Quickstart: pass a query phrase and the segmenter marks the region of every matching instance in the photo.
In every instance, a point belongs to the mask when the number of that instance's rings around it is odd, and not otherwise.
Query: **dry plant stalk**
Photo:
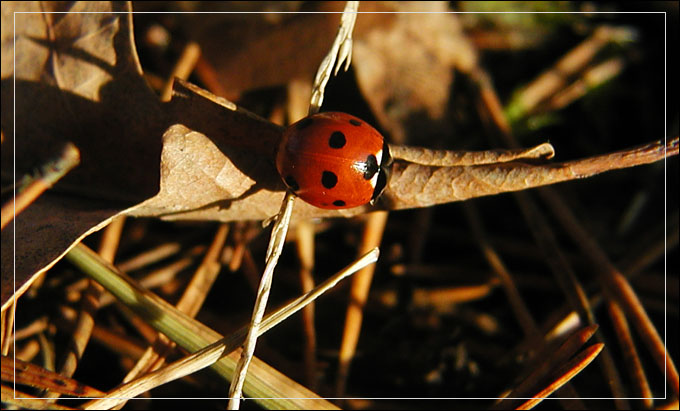
[[[216,233],[212,243],[205,255],[203,260],[176,306],[177,309],[194,318],[198,313],[220,270],[218,259],[227,237],[229,225],[221,224]],[[130,382],[139,375],[160,368],[164,363],[166,357],[176,345],[160,332],[153,344],[149,346],[143,355],[125,377],[123,383]],[[116,405],[121,408],[125,402]]]
[[[2,310],[0,318],[0,324],[1,328],[0,333],[0,338],[2,338],[1,347],[2,356],[6,356],[9,351],[10,343],[11,339],[12,341],[13,329],[16,308],[14,299],[6,309]]]
[[[290,191],[286,191],[281,208],[276,218],[266,256],[266,266],[261,279],[257,294],[250,326],[230,387],[228,409],[239,409],[242,388],[247,374],[248,366],[253,356],[261,322],[266,307],[274,271],[284,243],[295,200],[295,196]],[[343,13],[339,30],[333,45],[327,56],[322,62],[315,78],[309,110],[310,115],[318,112],[323,100],[325,87],[334,67],[336,75],[339,67],[344,61],[346,70],[351,62],[352,45],[351,34],[356,20],[358,5],[358,1],[349,1]]]
[[[154,329],[165,334],[185,349],[193,352],[201,349],[223,336],[178,310],[153,293],[140,288],[138,284],[80,242],[65,256],[85,274],[95,279],[117,297],[119,301],[129,307],[134,307],[137,314]],[[269,366],[269,365],[254,357],[251,366],[254,379],[247,382],[245,386],[252,396],[259,398],[259,403],[266,408],[295,407],[334,408],[330,403]],[[210,366],[226,380],[231,379],[238,359],[238,354],[233,352]],[[269,384],[257,384],[263,379],[267,379]],[[153,334],[146,338],[153,338]]]
[[[343,63],[345,64],[344,71],[348,69],[351,63],[352,51],[352,35],[359,5],[359,1],[348,1],[343,12],[339,29],[331,49],[320,65],[315,78],[312,94],[309,112],[310,115],[318,112],[323,102],[325,87],[333,72],[336,76]]]
[[[96,409],[109,408],[121,403],[126,398],[134,397],[160,385],[182,377],[211,365],[220,358],[227,355],[238,348],[251,328],[246,326],[227,337],[221,339],[188,356],[169,365],[123,385],[108,393],[105,398],[87,403],[84,408],[89,409]],[[368,265],[373,264],[378,259],[379,251],[375,248],[307,293],[298,298],[264,318],[258,330],[260,335],[264,333],[305,307],[343,279]]]
[[[508,104],[507,113],[509,119],[513,121],[534,111],[544,102],[553,96],[561,95],[561,91],[568,89],[570,78],[584,69],[603,48],[613,42],[622,42],[630,40],[634,34],[629,29],[606,26],[599,26],[592,35],[571,50],[552,67],[537,78],[523,90]],[[587,83],[589,78],[592,80],[592,71],[583,76]],[[551,101],[553,107],[559,107],[558,101]],[[563,94],[560,99],[564,100]],[[609,72],[606,76],[613,74]],[[619,68],[614,68],[615,72]]]
[[[71,377],[75,372],[79,362],[82,357],[89,342],[95,325],[95,316],[100,307],[100,298],[105,289],[95,281],[90,279],[87,288],[81,295],[82,306],[77,319],[75,328],[71,336],[71,342],[68,350],[62,363],[60,374],[66,377]],[[120,239],[126,217],[122,216],[111,221],[104,231],[100,244],[99,253],[105,261],[113,263]],[[48,398],[57,399],[61,393],[57,391],[51,391],[44,394]]]
[[[669,368],[665,369],[666,352],[659,336],[631,288],[609,261],[598,245],[587,234],[556,192],[548,187],[538,191],[545,196],[553,210],[559,210],[557,213],[567,231],[581,247],[603,274],[600,278],[601,284],[605,289],[611,288],[631,315],[643,338],[648,345],[661,369],[668,372],[671,387],[678,393],[678,375],[672,360],[667,363]],[[661,140],[638,148],[561,165],[570,175],[587,176],[603,171],[620,168],[633,163],[644,164],[649,156],[657,160],[678,154],[678,137],[669,140]],[[486,75],[479,68],[478,80],[480,84],[482,98],[490,115],[505,141],[510,147],[516,147],[517,143],[513,136],[508,123],[502,112],[500,101]],[[605,376],[617,401],[617,407],[626,406],[622,399],[623,389],[611,356],[606,352],[603,356]],[[515,120],[529,112],[525,108],[537,104],[539,99],[535,98],[531,104],[516,105],[505,110]],[[520,193],[516,196],[526,208],[535,208],[529,197]],[[591,41],[597,43],[602,41],[602,33],[609,33],[602,29],[595,33]],[[592,54],[597,48],[587,44],[583,48],[586,55]],[[582,296],[578,299],[585,303],[582,307],[589,307]],[[585,318],[592,318],[592,314],[587,314]],[[551,231],[547,226],[545,231]],[[531,220],[536,216],[532,215]]]
[[[79,397],[100,397],[106,395],[104,392],[57,373],[49,371],[42,367],[21,360],[17,358],[13,359],[3,356],[1,366],[2,380],[16,382],[20,384],[27,385],[48,390],[52,392]]]
[[[641,398],[645,408],[652,408],[653,404],[653,396],[643,367],[635,346],[633,338],[624,313],[619,303],[613,299],[608,299],[607,303],[607,307],[620,343],[623,354],[625,364],[633,381],[633,385],[636,391],[637,396]]]
[[[314,225],[312,221],[305,219],[297,222],[296,235],[296,241],[298,257],[300,264],[299,274],[302,292],[306,293],[314,288],[314,244],[315,238]],[[314,319],[315,315],[315,304],[311,303],[302,310],[302,318],[305,342],[304,353],[305,380],[308,387],[314,391],[318,388],[316,354],[316,331]],[[308,113],[312,90],[312,84],[303,80],[292,80],[288,85],[286,106],[289,123],[294,123],[301,119]]]
[[[181,244],[177,242],[167,242],[151,249],[146,250],[137,255],[119,263],[117,265],[121,271],[130,272],[159,261],[178,253],[181,249]]]
[[[504,400],[500,400],[495,408],[505,408],[505,401],[515,398],[519,398],[527,396],[534,387],[546,376],[548,372],[566,361],[578,351],[594,334],[598,328],[597,324],[581,328],[570,336],[556,349],[550,351],[546,348],[536,356],[538,362],[540,361],[538,365],[532,368],[530,373],[513,389],[508,393],[503,395]],[[538,359],[548,359],[543,361]]]
[[[578,312],[580,321],[586,324],[592,325],[596,324],[595,316],[589,303],[587,295],[570,262],[561,248],[553,230],[543,214],[539,210],[530,196],[524,192],[515,193],[515,198],[542,252],[570,306]],[[613,395],[619,402],[619,406],[625,408],[625,396],[622,383],[613,358],[610,351],[606,350],[599,358],[601,369],[609,385]],[[596,342],[602,343],[601,336],[596,335]]]
[[[163,102],[171,101],[174,79],[178,78],[186,80],[193,71],[201,55],[200,46],[194,42],[189,42],[185,47],[180,57],[176,63],[171,74],[165,83],[162,90],[160,100]]]
[[[1,212],[1,224],[0,229],[4,228],[13,218],[27,207],[46,190],[50,188],[68,172],[80,163],[80,153],[74,144],[67,143],[57,158],[45,164],[42,168],[41,174],[26,187],[15,197],[14,201],[10,201],[3,206]]]
[[[296,232],[298,255],[300,262],[300,281],[302,290],[305,294],[314,288],[314,279],[313,275],[314,263],[314,231],[312,223],[306,220],[298,223]],[[312,302],[302,310],[302,317],[305,340],[304,354],[304,358],[306,382],[309,387],[313,389],[317,386],[316,375],[317,366],[316,361],[316,330],[314,325],[315,307]]]
[[[249,330],[244,343],[240,358],[235,369],[229,392],[229,399],[228,409],[238,409],[244,382],[247,374],[248,366],[253,356],[258,335],[270,290],[274,271],[283,247],[293,207],[295,197],[291,192],[287,192],[273,228],[267,254],[267,263],[259,285]]]
[[[3,404],[4,403],[13,404],[19,408],[30,409],[45,409],[45,400],[40,398],[35,397],[26,393],[16,390],[4,385],[0,385]],[[50,404],[48,408],[59,410],[74,410],[75,408],[68,407],[57,404]]]
[[[484,255],[484,256],[503,286],[509,302],[516,318],[523,330],[525,337],[534,343],[542,344],[543,340],[540,330],[529,310],[522,298],[518,288],[511,274],[506,267],[499,255],[487,239],[481,218],[476,208],[472,204],[464,203],[463,208],[476,240]]]
[[[339,354],[336,384],[336,397],[344,397],[346,384],[352,359],[355,353],[363,320],[363,312],[368,296],[375,269],[374,264],[361,270],[353,279],[349,296],[342,341]],[[388,216],[388,211],[372,213],[368,216],[360,248],[360,253],[379,246],[382,239]]]
[[[637,330],[653,357],[658,367],[667,378],[667,382],[675,394],[679,393],[679,378],[677,369],[673,360],[668,353],[662,339],[630,284],[608,257],[599,245],[578,221],[572,212],[566,207],[558,194],[546,186],[540,193],[544,199],[551,207],[567,232],[579,246],[586,257],[591,260],[598,269],[598,277],[601,287],[617,299]],[[678,141],[677,137],[670,142],[675,144],[674,149],[676,154],[678,149]]]
[[[517,409],[530,409],[539,403],[572,379],[579,373],[597,357],[604,347],[604,343],[597,343],[585,349],[556,372],[556,378],[544,388],[534,395],[532,399],[520,405]]]

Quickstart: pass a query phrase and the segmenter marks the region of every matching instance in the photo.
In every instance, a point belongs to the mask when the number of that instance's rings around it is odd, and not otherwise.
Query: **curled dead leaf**
[[[393,167],[392,176],[385,194],[390,209],[398,209],[429,206],[484,196],[527,189],[587,177],[607,171],[659,161],[667,156],[678,155],[678,137],[667,142],[658,141],[632,149],[564,163],[539,164],[517,161],[490,163],[481,163],[477,165],[453,166],[429,166],[401,161],[396,161]],[[550,156],[552,151],[543,144],[532,149],[502,152],[494,151],[476,153],[469,158],[478,157],[482,162],[492,158],[506,159],[521,153],[529,153],[529,160],[533,160],[532,156],[543,152]],[[437,157],[446,158],[445,153]],[[418,148],[417,153],[423,151]],[[458,157],[452,154],[451,158]]]
[[[164,134],[161,161],[161,188],[159,194],[127,212],[134,216],[151,216],[169,219],[189,219],[226,221],[265,220],[278,212],[285,190],[274,164],[275,151],[283,129],[196,86],[182,81],[176,81],[172,110],[183,123],[171,126]],[[391,149],[396,159],[386,191],[376,205],[343,210],[322,210],[299,200],[296,204],[293,219],[332,217],[349,217],[376,210],[392,210],[431,206],[483,196],[526,189],[584,177],[613,169],[648,163],[663,158],[664,146],[661,141],[637,149],[565,163],[544,163],[555,155],[552,146],[546,143],[527,149],[482,151],[478,152],[450,151],[391,145]],[[668,145],[668,155],[677,154],[677,141]],[[200,132],[185,125],[200,127]]]
[[[528,160],[551,159],[555,154],[554,148],[549,143],[545,143],[529,149],[501,150],[491,150],[479,152],[467,151],[434,150],[426,148],[390,145],[390,153],[394,159],[402,160],[407,162],[431,166],[457,166],[476,165],[502,163],[519,160]]]

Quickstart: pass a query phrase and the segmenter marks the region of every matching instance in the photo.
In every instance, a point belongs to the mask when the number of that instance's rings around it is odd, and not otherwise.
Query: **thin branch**
[[[66,255],[66,259],[82,270],[83,273],[97,280],[123,304],[134,309],[136,314],[147,324],[170,338],[187,351],[194,352],[224,337],[213,330],[183,313],[156,295],[142,288],[132,279],[108,263],[86,246],[81,243],[73,247]],[[325,409],[334,406],[313,392],[300,385],[255,357],[251,364],[252,379],[247,380],[244,386],[247,394],[258,399],[255,401],[265,408],[276,408],[289,407]],[[231,353],[210,367],[226,380],[231,380],[238,358],[237,353]],[[257,384],[258,381],[267,380],[268,384]]]
[[[506,399],[498,402],[494,408],[497,409],[505,409],[508,401],[514,398],[521,398],[527,396],[534,387],[553,369],[566,361],[572,356],[588,342],[599,327],[596,325],[589,325],[578,330],[570,336],[557,348],[550,351],[546,350],[537,355],[537,358],[545,358],[546,360],[539,362],[536,366],[532,367],[531,372],[514,388],[504,396]]]
[[[249,364],[254,352],[261,320],[263,316],[271,286],[273,274],[285,240],[294,203],[295,197],[289,190],[285,196],[274,226],[272,230],[271,237],[266,256],[266,266],[259,285],[250,327],[230,388],[228,409],[239,409],[241,395]],[[358,9],[359,1],[349,1],[342,15],[340,27],[333,45],[327,56],[320,65],[314,84],[309,110],[310,115],[318,112],[323,100],[325,87],[337,60],[336,75],[340,65],[344,62],[346,71],[351,61],[352,45],[352,33]]]
[[[667,376],[667,382],[675,394],[678,395],[680,379],[674,361],[666,350],[665,344],[628,281],[611,261],[605,252],[579,222],[574,214],[564,204],[559,195],[548,187],[538,191],[544,201],[548,203],[565,230],[574,240],[584,254],[599,270],[598,278],[602,287],[618,300],[645,343],[660,370]]]
[[[100,306],[100,298],[104,291],[103,287],[93,280],[89,280],[88,288],[82,293],[81,298],[82,306],[78,314],[76,326],[71,335],[71,342],[68,347],[60,372],[65,377],[69,377],[73,376],[89,342],[95,325],[95,316]],[[119,217],[111,221],[104,231],[100,244],[99,253],[106,261],[112,263],[119,245],[122,231],[126,217]],[[58,391],[46,392],[45,397],[55,399],[62,394]]]
[[[117,388],[107,394],[106,398],[87,403],[83,408],[88,409],[107,409],[115,406],[126,398],[132,398],[150,389],[190,374],[212,364],[220,358],[227,355],[233,351],[241,344],[249,328],[244,327],[234,333],[211,344],[194,353],[163,368]],[[377,248],[372,250],[353,263],[329,278],[311,291],[298,298],[272,313],[262,320],[259,330],[259,336],[299,311],[348,276],[377,261],[379,253]]]
[[[248,334],[244,343],[242,352],[235,371],[230,388],[228,409],[234,410],[239,408],[240,399],[249,364],[252,358],[259,333],[260,324],[263,316],[271,287],[274,271],[283,247],[294,203],[295,197],[291,192],[287,192],[277,219],[272,231],[271,238],[267,252],[267,263],[259,285],[253,313]]]
[[[625,364],[627,366],[629,375],[631,376],[634,388],[637,392],[637,396],[641,398],[643,402],[644,408],[651,409],[653,405],[653,396],[643,367],[634,342],[624,313],[619,303],[614,299],[608,299],[607,303],[607,307],[622,350]]]
[[[49,390],[51,392],[58,392],[62,394],[83,397],[100,397],[107,394],[71,378],[69,378],[18,358],[10,358],[2,355],[1,366],[2,380]]]
[[[349,302],[347,309],[345,323],[339,357],[336,386],[336,396],[343,397],[345,393],[345,389],[351,363],[355,353],[363,320],[363,309],[368,297],[373,276],[376,266],[368,266],[354,277],[351,286]],[[360,252],[377,247],[381,242],[388,216],[388,211],[371,213],[365,227]]]
[[[194,42],[189,42],[185,47],[180,57],[176,63],[171,74],[165,83],[162,90],[160,100],[163,102],[169,102],[172,96],[174,78],[180,78],[184,80],[188,79],[190,75],[193,71],[201,55],[201,50],[199,45]]]
[[[575,377],[579,373],[597,357],[604,347],[603,343],[597,343],[585,349],[574,358],[566,364],[557,372],[557,376],[553,381],[540,391],[530,400],[517,407],[517,409],[531,409],[565,384]]]
[[[0,229],[5,227],[17,215],[38,198],[41,194],[52,186],[68,172],[80,163],[80,152],[73,144],[67,143],[58,158],[50,161],[43,165],[40,176],[36,178],[23,188],[13,201],[8,202],[2,206],[1,214]],[[24,180],[30,180],[27,176]]]
[[[176,305],[177,309],[192,317],[196,316],[213,284],[216,279],[221,267],[218,261],[219,255],[224,245],[229,229],[228,224],[221,224],[214,237],[212,243],[182,296]],[[153,344],[147,348],[144,354],[123,379],[123,383],[129,382],[139,375],[159,368],[163,365],[167,355],[171,353],[176,344],[159,332]],[[116,405],[121,407],[125,402]]]

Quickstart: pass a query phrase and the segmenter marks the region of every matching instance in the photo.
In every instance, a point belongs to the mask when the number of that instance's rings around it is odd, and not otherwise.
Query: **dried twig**
[[[191,352],[198,351],[223,336],[201,323],[183,313],[156,295],[142,288],[133,280],[105,261],[81,242],[68,252],[65,258],[81,269],[83,273],[93,278],[102,285],[127,307],[133,307],[143,322],[157,331],[164,333],[183,348]],[[246,381],[245,391],[258,398],[258,403],[266,408],[280,408],[284,406],[301,407],[327,408],[333,405],[322,399],[317,395],[284,375],[276,371],[259,359],[253,358],[251,365],[251,372],[254,376],[253,380],[262,379],[268,380],[268,384],[258,384],[253,381]],[[235,352],[210,365],[212,369],[227,380],[231,380],[238,358]]]
[[[555,379],[538,393],[534,395],[532,399],[520,405],[517,409],[530,409],[542,401],[577,375],[588,365],[593,361],[605,346],[601,343],[597,343],[585,349],[574,358],[562,367],[556,374]]]
[[[82,307],[78,315],[76,326],[72,333],[72,338],[60,371],[60,374],[66,377],[71,377],[75,372],[79,362],[82,357],[89,342],[95,323],[95,316],[99,308],[99,300],[104,291],[103,287],[93,280],[89,280],[89,286],[81,296]],[[125,217],[120,217],[111,221],[111,222],[104,231],[99,250],[99,254],[107,261],[112,263],[119,244],[121,235],[125,220]],[[55,399],[61,395],[59,391],[46,392],[45,397]]]
[[[532,367],[530,372],[520,383],[504,396],[505,400],[497,402],[496,409],[505,408],[508,401],[514,398],[521,398],[529,395],[531,390],[551,371],[565,362],[571,357],[588,342],[598,328],[597,325],[586,326],[575,332],[570,336],[557,348],[550,351],[546,348],[535,357],[545,359],[540,361],[537,365]]]
[[[84,408],[89,409],[99,409],[112,407],[124,400],[120,398],[130,398],[157,386],[177,379],[211,365],[217,360],[235,350],[241,343],[245,337],[246,332],[253,329],[244,327],[231,335],[215,342],[190,355],[163,368],[117,388],[107,394],[106,398],[88,403]],[[261,323],[257,333],[261,335],[300,310],[345,278],[377,260],[379,254],[377,248],[372,250],[350,265],[328,279],[309,292],[269,315]]]
[[[666,350],[665,344],[628,281],[614,265],[606,254],[593,238],[578,221],[572,212],[566,207],[558,194],[553,190],[547,187],[539,191],[544,200],[549,204],[566,231],[579,246],[584,254],[591,260],[595,267],[599,268],[599,279],[602,288],[607,290],[617,299],[637,330],[653,357],[658,367],[667,377],[667,382],[673,391],[677,395],[679,391],[679,381],[678,372],[674,362]]]
[[[230,388],[228,409],[238,409],[242,390],[249,364],[252,359],[256,343],[270,290],[274,271],[284,243],[293,207],[295,197],[291,192],[287,192],[275,224],[272,230],[271,238],[267,252],[267,263],[258,289],[249,331],[244,343],[242,352],[235,371]]]
[[[10,381],[39,388],[48,389],[52,392],[58,392],[62,394],[84,397],[99,397],[105,395],[105,393],[96,389],[64,376],[47,370],[41,367],[31,363],[23,361],[18,358],[11,358],[3,356],[1,365],[2,377],[2,381]]]
[[[258,331],[265,309],[271,285],[274,268],[275,268],[284,243],[294,203],[295,197],[291,192],[287,192],[285,196],[279,213],[276,218],[266,256],[266,266],[259,285],[250,327],[230,388],[228,409],[238,409],[248,367],[253,355],[258,335]],[[351,38],[359,2],[352,1],[347,3],[345,10],[342,15],[341,24],[335,41],[326,58],[322,61],[315,79],[309,110],[310,115],[318,112],[322,103],[326,84],[330,77],[337,58],[339,62],[335,70],[336,74],[339,67],[344,61],[346,70],[351,62],[352,42]]]
[[[206,253],[202,262],[176,306],[181,311],[192,317],[196,316],[217,276],[221,267],[218,261],[219,255],[224,245],[228,232],[228,225],[222,224],[218,229],[211,245]],[[126,384],[142,373],[155,370],[162,366],[167,356],[176,345],[160,332],[152,346],[148,347],[144,354],[122,381]],[[124,402],[117,405],[122,406]]]
[[[644,407],[650,409],[653,405],[653,396],[639,356],[636,348],[624,313],[619,303],[614,299],[608,299],[608,306],[609,314],[616,332],[622,350],[625,363],[628,369],[629,374],[633,380],[634,389],[637,391],[637,396],[642,399]]]
[[[306,293],[312,290],[314,286],[313,270],[314,264],[314,230],[311,221],[300,221],[297,227],[297,238],[298,254],[300,261],[300,279],[302,287],[302,291]],[[315,313],[313,302],[304,308],[302,314],[303,326],[305,337],[304,359],[305,367],[306,381],[308,386],[313,389],[318,385],[316,379],[316,331],[314,325],[314,317]]]
[[[58,158],[44,165],[41,175],[32,181],[26,187],[21,190],[20,194],[16,196],[14,201],[10,201],[3,206],[1,212],[1,223],[0,228],[4,228],[12,219],[29,205],[46,190],[53,185],[80,162],[80,152],[73,144],[69,143],[64,148]]]
[[[201,50],[199,45],[195,42],[191,42],[186,45],[171,74],[165,83],[162,90],[160,100],[163,102],[171,101],[174,79],[179,78],[186,80],[193,71],[201,55]]]
[[[352,284],[340,351],[336,385],[336,396],[340,397],[344,396],[346,383],[349,373],[351,361],[354,356],[360,333],[363,319],[363,309],[367,300],[374,272],[376,266],[368,266],[354,277]],[[388,215],[387,211],[371,213],[365,228],[360,253],[378,246],[381,242]]]

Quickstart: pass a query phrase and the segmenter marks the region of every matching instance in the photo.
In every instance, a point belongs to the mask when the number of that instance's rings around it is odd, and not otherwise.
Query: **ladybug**
[[[327,209],[341,209],[357,207],[368,203],[373,204],[387,185],[388,172],[391,161],[387,144],[380,133],[364,121],[346,113],[336,112],[323,112],[306,117],[287,128],[280,143],[276,157],[276,167],[286,186],[296,195],[306,202],[317,207]]]

